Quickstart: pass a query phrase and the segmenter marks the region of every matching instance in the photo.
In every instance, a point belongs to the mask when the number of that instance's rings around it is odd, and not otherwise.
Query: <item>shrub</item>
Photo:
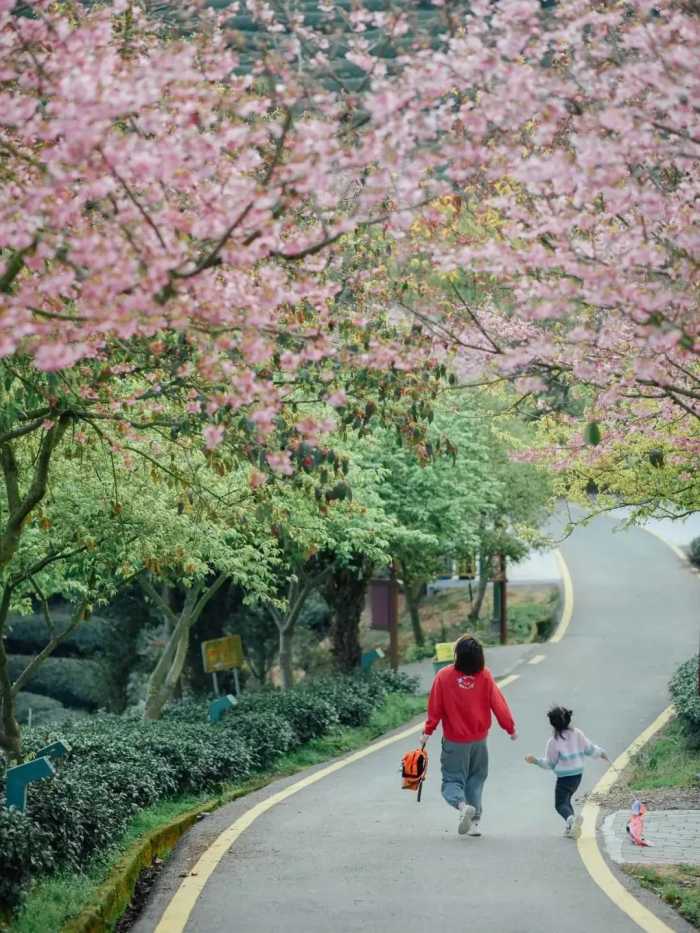
[[[27,723],[29,718],[29,710],[32,709],[32,722],[37,723],[58,717],[65,712],[65,708],[61,702],[53,698],[24,691],[17,696],[16,707],[16,716],[19,723]]]
[[[64,640],[54,652],[53,656],[79,655],[88,657],[107,653],[115,640],[114,623],[98,617],[93,617],[82,623]],[[28,616],[11,615],[8,621],[7,648],[9,654],[32,654],[37,653],[50,641],[50,635],[43,614],[33,614]],[[69,610],[52,612],[52,617],[59,632],[67,627],[71,619]]]
[[[227,734],[243,741],[251,751],[253,770],[264,770],[270,767],[276,759],[293,749],[299,744],[297,736],[291,724],[282,716],[275,712],[266,712],[251,710],[224,719],[223,726]]]
[[[327,732],[338,723],[338,716],[333,706],[310,690],[301,688],[293,691],[283,692],[263,692],[252,695],[250,703],[245,697],[241,703],[241,713],[248,710],[265,714],[278,715],[285,719],[293,731],[296,738],[295,745],[300,745]]]
[[[256,771],[268,769],[281,756],[338,725],[364,725],[389,692],[416,692],[416,680],[387,670],[364,675],[318,679],[284,692],[270,689],[244,695],[239,705],[214,726],[207,723],[207,702],[190,700],[171,705],[160,722],[152,722],[106,714],[81,718],[60,729],[72,750],[54,778],[31,786],[27,816],[6,811],[0,802],[0,907],[15,908],[30,877],[57,868],[82,871],[95,854],[104,852],[121,836],[137,811],[162,799],[213,790],[226,783],[240,783]],[[25,747],[30,753],[57,736],[40,725],[25,731]]]
[[[358,726],[363,725],[370,719],[374,706],[367,684],[359,679],[354,683],[348,680],[326,677],[314,682],[314,692],[325,700],[335,710],[339,723],[345,726]]]
[[[9,909],[16,907],[19,903],[22,891],[33,875],[51,870],[54,866],[49,841],[49,833],[28,816],[6,809],[4,797],[0,796],[0,904]]]
[[[28,684],[32,692],[54,698],[68,706],[94,710],[108,707],[113,698],[113,685],[104,665],[99,662],[84,659],[57,657],[48,657],[31,678]],[[9,658],[10,675],[13,680],[17,678],[31,660],[31,656],[14,655]]]
[[[689,546],[689,559],[694,565],[700,567],[700,537],[696,537],[691,542]]]
[[[698,693],[698,655],[682,664],[674,674],[669,684],[670,694],[679,717],[684,724],[693,735],[700,739],[700,697]]]

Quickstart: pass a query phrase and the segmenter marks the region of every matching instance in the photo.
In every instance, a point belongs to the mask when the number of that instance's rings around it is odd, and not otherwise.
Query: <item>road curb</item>
[[[675,712],[670,704],[648,728],[641,733],[613,763],[610,768],[597,783],[584,805],[582,813],[583,819],[581,835],[577,843],[580,856],[591,878],[604,893],[646,933],[673,933],[672,929],[655,914],[641,903],[616,877],[603,856],[598,840],[601,807],[594,798],[606,793],[620,780],[621,775],[633,756],[641,750],[670,720]],[[685,553],[679,548],[656,532],[642,526],[637,526],[664,544],[687,566],[692,566]]]
[[[105,881],[100,885],[94,902],[61,928],[61,933],[107,933],[120,918],[130,903],[141,872],[152,864],[155,858],[163,858],[171,853],[180,839],[198,820],[203,814],[211,812],[222,806],[263,787],[277,779],[279,775],[268,775],[252,780],[230,792],[209,799],[142,837],[132,845],[116,864]]]
[[[632,759],[670,720],[674,713],[673,706],[669,706],[645,729],[611,765],[609,769],[597,783],[585,803],[582,812],[583,819],[580,837],[577,842],[578,850],[585,867],[595,884],[646,933],[673,933],[672,929],[628,891],[615,876],[605,859],[598,842],[598,824],[602,806],[594,799],[607,793],[620,780],[620,776]]]
[[[212,797],[141,837],[126,851],[97,890],[95,899],[75,917],[65,923],[59,933],[108,933],[124,913],[132,899],[141,872],[153,864],[154,858],[164,858],[171,854],[180,840],[204,814],[210,813],[279,781],[294,775],[298,771],[266,773],[250,779],[243,784]],[[407,732],[407,724],[414,723],[409,728],[416,732],[420,731],[424,719],[413,716],[400,725],[377,737],[364,748],[386,741],[398,731]],[[311,767],[321,770],[337,759],[329,759],[326,763]],[[340,755],[341,760],[348,755],[357,755],[357,751]],[[308,769],[300,768],[302,773]]]

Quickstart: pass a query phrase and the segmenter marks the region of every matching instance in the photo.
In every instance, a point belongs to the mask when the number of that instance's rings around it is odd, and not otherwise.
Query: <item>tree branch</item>
[[[178,617],[172,609],[153,585],[149,577],[143,574],[139,579],[139,584],[144,592],[158,607],[162,611],[166,618],[173,626],[177,625]]]
[[[35,249],[39,239],[35,238],[32,243],[22,249],[15,251],[8,260],[4,273],[0,277],[0,293],[5,294],[9,294],[15,279],[25,267],[24,258]]]
[[[236,230],[248,215],[254,206],[256,200],[252,199],[231,223],[207,255],[198,262],[193,269],[187,272],[180,272],[174,269],[170,278],[185,279],[193,277],[205,270],[218,264],[220,253]],[[291,111],[287,110],[280,134],[277,140],[273,157],[261,182],[261,186],[265,188],[269,183],[281,157],[286,139],[292,124],[292,116]],[[261,234],[250,234],[248,241],[250,243]]]
[[[224,572],[220,572],[216,579],[201,595],[192,610],[190,627],[192,627],[198,620],[205,607],[228,579],[228,575]]]
[[[45,415],[42,416],[23,426],[6,432],[0,436],[0,445],[6,444],[10,441],[26,435],[42,427],[45,419]]]
[[[11,692],[14,699],[28,682],[45,659],[50,656],[58,645],[74,631],[83,619],[87,606],[87,600],[84,600],[74,614],[66,628],[61,632],[53,637],[41,651],[31,661],[12,685]]]

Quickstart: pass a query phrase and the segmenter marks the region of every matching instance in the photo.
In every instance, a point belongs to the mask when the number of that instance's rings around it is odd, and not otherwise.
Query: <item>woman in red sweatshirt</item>
[[[517,736],[512,714],[490,671],[485,665],[482,645],[472,636],[464,635],[455,644],[455,663],[440,670],[434,679],[429,698],[427,718],[422,739],[423,745],[441,721],[443,730],[441,762],[442,776],[442,793],[445,800],[459,811],[458,833],[481,836],[480,827],[482,789],[488,773],[488,754],[486,740],[494,713],[502,729],[514,740]]]

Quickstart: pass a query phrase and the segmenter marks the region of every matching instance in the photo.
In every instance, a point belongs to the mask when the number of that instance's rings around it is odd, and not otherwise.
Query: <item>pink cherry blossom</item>
[[[271,469],[275,472],[281,475],[292,475],[294,470],[290,460],[290,453],[287,451],[271,451],[266,455],[266,459]]]
[[[213,450],[219,446],[223,439],[224,435],[224,428],[219,425],[206,425],[202,432],[205,443],[205,448],[208,450]]]

